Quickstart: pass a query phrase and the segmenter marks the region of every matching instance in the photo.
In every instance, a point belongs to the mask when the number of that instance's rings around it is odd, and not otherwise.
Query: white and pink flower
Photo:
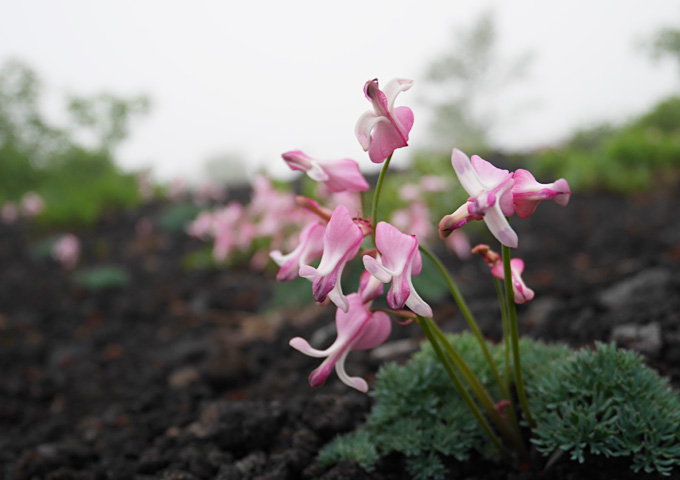
[[[358,192],[368,190],[369,186],[364,177],[359,170],[359,166],[356,161],[347,158],[331,160],[317,159],[313,158],[298,150],[287,152],[281,155],[288,165],[292,170],[304,171],[311,178],[316,181],[321,182],[333,193],[342,192]]]
[[[454,149],[452,153],[452,165],[463,187],[471,197],[453,213],[442,218],[439,224],[439,232],[442,239],[446,238],[451,232],[463,226],[471,220],[484,220],[492,234],[504,245],[515,248],[518,246],[518,236],[510,226],[506,218],[514,213],[513,196],[511,191],[513,184],[513,174],[506,170],[497,168],[480,157],[473,154],[471,161],[461,150]]]
[[[313,281],[313,297],[315,301],[322,302],[328,297],[334,304],[344,311],[348,311],[349,305],[341,287],[341,276],[346,264],[357,255],[364,235],[363,231],[353,220],[347,208],[340,204],[334,211],[324,233],[323,242],[323,252],[319,266],[315,268],[308,265],[302,266],[299,270],[299,275]]]
[[[309,383],[313,388],[324,384],[334,368],[340,380],[347,385],[364,393],[368,391],[368,384],[364,379],[357,377],[350,377],[345,371],[345,362],[348,355],[351,351],[372,349],[384,343],[391,333],[391,323],[387,314],[380,312],[371,312],[367,304],[363,302],[360,294],[355,293],[346,296],[347,310],[338,308],[336,314],[337,338],[331,346],[323,351],[313,348],[304,338],[296,337],[290,340],[289,345],[306,355],[318,358],[325,358],[321,365],[312,372],[309,377]]]
[[[417,293],[412,283],[412,277],[420,274],[422,267],[422,258],[418,248],[418,241],[415,236],[404,234],[393,226],[385,222],[379,222],[376,228],[376,245],[380,255],[377,259],[365,254],[363,260],[365,268],[370,274],[383,283],[392,283],[387,295],[388,306],[396,310],[402,309],[405,305],[419,315],[426,317],[432,317],[433,313],[430,307]]]
[[[404,147],[408,145],[409,133],[412,127],[414,118],[411,109],[404,106],[394,108],[395,100],[398,94],[411,88],[413,81],[406,79],[396,78],[387,83],[384,89],[380,90],[377,79],[366,82],[364,89],[365,96],[373,105],[373,111],[367,111],[359,119],[355,128],[355,134],[364,151],[368,151],[371,161],[375,163],[381,163],[392,154],[395,149]]]

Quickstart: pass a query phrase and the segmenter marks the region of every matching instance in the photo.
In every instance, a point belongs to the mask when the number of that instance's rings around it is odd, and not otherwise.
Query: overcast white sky
[[[425,68],[447,50],[456,28],[467,27],[488,7],[494,10],[503,52],[510,56],[531,50],[535,59],[523,91],[506,100],[509,106],[523,98],[530,100],[516,118],[504,119],[496,137],[505,145],[516,148],[544,145],[564,136],[575,127],[601,120],[622,120],[680,87],[680,71],[671,61],[653,63],[641,45],[662,26],[680,26],[680,4],[674,0],[574,0],[565,3],[540,0],[488,0],[473,2],[430,0],[346,0],[338,3],[315,0],[266,1],[72,0],[4,0],[0,22],[0,63],[10,58],[22,59],[37,71],[48,88],[47,108],[55,112],[54,102],[66,93],[91,94],[106,91],[122,95],[147,94],[153,101],[152,115],[135,123],[131,137],[119,151],[122,166],[133,168],[152,166],[157,176],[166,180],[176,176],[199,177],[205,158],[226,153],[240,154],[249,173],[262,166],[276,173],[283,170],[280,153],[296,148],[318,157],[352,157],[366,165],[370,163],[354,137],[353,128],[358,116],[370,106],[362,94],[363,82],[376,76],[384,82],[396,76],[415,79],[414,88],[400,96],[399,104],[412,106],[416,118],[410,144],[423,147],[427,138],[425,110],[418,102],[423,95]]]

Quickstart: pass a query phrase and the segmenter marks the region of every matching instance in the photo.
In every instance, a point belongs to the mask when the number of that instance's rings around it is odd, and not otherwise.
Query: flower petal
[[[465,153],[458,149],[454,148],[452,152],[451,162],[461,184],[466,191],[470,196],[475,197],[485,188],[472,166],[470,159]]]
[[[484,216],[484,220],[487,226],[496,239],[498,239],[502,244],[512,248],[517,248],[518,244],[518,236],[510,226],[506,218],[501,211],[500,205],[496,204],[491,208],[487,210]]]

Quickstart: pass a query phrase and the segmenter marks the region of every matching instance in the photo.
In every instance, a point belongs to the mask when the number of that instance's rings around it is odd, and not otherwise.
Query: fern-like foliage
[[[657,472],[668,475],[673,467],[680,464],[680,398],[667,381],[645,366],[641,356],[634,352],[616,349],[614,345],[598,344],[594,350],[583,350],[575,353],[567,360],[554,365],[551,374],[536,378],[527,385],[534,415],[538,424],[532,441],[542,453],[551,454],[559,449],[569,453],[572,460],[583,462],[586,454],[613,456],[631,456],[633,471]]]
[[[376,384],[371,393],[376,401],[363,430],[339,437],[321,451],[318,461],[321,466],[329,467],[341,459],[355,459],[366,471],[371,471],[377,458],[397,451],[407,457],[406,467],[410,475],[416,480],[441,479],[447,474],[441,457],[450,457],[460,461],[466,461],[473,451],[490,451],[485,435],[452,384],[429,343],[423,343],[421,352],[415,354],[410,362],[402,366],[391,363],[384,365],[378,374]],[[553,346],[522,339],[523,370],[529,379],[548,372],[553,361],[567,357],[569,350],[563,346]],[[489,367],[474,336],[468,332],[460,335],[448,335],[449,340],[465,359],[481,381],[496,398],[500,397]],[[504,356],[503,347],[490,345],[492,355],[500,369]]]

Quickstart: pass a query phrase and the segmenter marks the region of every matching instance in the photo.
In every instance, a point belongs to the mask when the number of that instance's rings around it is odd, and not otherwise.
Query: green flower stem
[[[471,330],[477,339],[482,349],[484,355],[490,367],[491,371],[501,390],[505,394],[504,383],[494,363],[489,351],[485,340],[473,316],[463,298],[456,284],[440,260],[428,249],[421,244],[418,249],[434,263],[444,278],[456,303],[467,322]]]
[[[504,377],[506,388],[509,392],[510,378],[510,353],[511,349],[510,340],[510,328],[508,318],[507,306],[503,292],[504,287],[499,279],[494,278],[494,282],[499,300],[503,325],[503,336],[505,351]],[[511,400],[508,395],[507,399]]]
[[[371,216],[371,222],[373,229],[372,236],[375,244],[375,231],[377,224],[378,204],[381,193],[383,183],[385,175],[389,167],[390,162],[393,154],[390,154],[385,161],[382,168],[378,178],[373,198]]]
[[[479,408],[469,394],[458,377],[451,363],[443,351],[432,328],[433,323],[430,319],[418,316],[418,322],[429,341],[431,343],[436,354],[463,399],[469,407],[482,428],[492,442],[504,456],[511,457],[510,453],[505,448],[496,434],[491,428],[486,419],[482,414]]]
[[[510,262],[511,258],[510,248],[502,244],[502,255],[504,267],[505,296],[508,309],[510,329],[510,335],[512,348],[515,380],[515,385],[520,403],[525,416],[530,426],[535,427],[535,421],[531,415],[526,395],[522,378],[520,359],[518,326],[516,308],[513,293]]]
[[[526,452],[522,441],[520,428],[515,416],[511,418],[513,430],[506,421],[494,407],[494,402],[486,389],[481,383],[476,375],[469,367],[457,350],[451,344],[436,324],[430,320],[430,327],[437,337],[440,343],[444,348],[454,366],[458,370],[469,387],[497,428],[506,439],[524,456],[526,456]]]

